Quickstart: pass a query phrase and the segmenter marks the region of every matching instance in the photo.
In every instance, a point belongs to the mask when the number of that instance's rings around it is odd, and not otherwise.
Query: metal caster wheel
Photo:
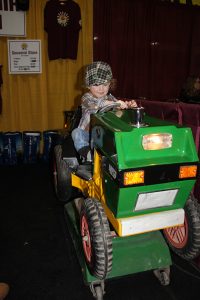
[[[105,294],[104,287],[104,281],[100,281],[100,282],[91,283],[90,285],[90,289],[92,293],[94,298],[98,300],[103,300],[103,295]]]
[[[165,286],[169,285],[170,281],[170,268],[168,267],[169,268],[159,269],[153,271],[155,276],[157,277],[161,284],[161,285]]]

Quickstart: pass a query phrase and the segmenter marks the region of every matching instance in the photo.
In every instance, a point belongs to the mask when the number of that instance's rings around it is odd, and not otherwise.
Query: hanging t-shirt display
[[[61,58],[64,59],[68,58],[71,59],[76,59],[77,57],[78,46],[79,32],[81,28],[81,14],[79,5],[75,2],[71,0],[64,1],[54,0],[50,0],[45,4],[44,15],[44,28],[48,35],[48,52],[49,60],[53,60]]]

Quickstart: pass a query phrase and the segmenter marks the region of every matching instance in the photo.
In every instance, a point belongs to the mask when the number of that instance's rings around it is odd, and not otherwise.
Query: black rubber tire
[[[185,219],[184,226],[182,226],[183,231],[179,231],[181,227],[174,227],[163,230],[164,235],[167,242],[169,246],[175,253],[181,257],[186,260],[191,260],[197,257],[200,253],[200,205],[195,197],[191,194],[186,203],[184,208],[185,212]],[[172,234],[174,235],[173,238],[177,236],[178,239],[181,239],[180,243],[175,241],[171,238]]]
[[[71,184],[71,174],[72,170],[71,169],[67,164],[67,162],[62,159],[62,146],[57,144],[54,148],[53,169],[53,177],[55,193],[60,202],[66,203],[74,199],[75,195],[78,193],[76,188],[72,187]]]
[[[80,218],[80,224],[83,247],[86,262],[89,270],[92,275],[101,280],[105,278],[112,268],[112,238],[108,220],[106,216],[103,208],[100,202],[93,198],[88,198],[83,201]],[[84,246],[85,244],[84,237],[87,237],[89,241],[88,243],[88,247],[91,254],[89,254],[89,259]],[[86,224],[88,227],[88,233],[83,228]]]

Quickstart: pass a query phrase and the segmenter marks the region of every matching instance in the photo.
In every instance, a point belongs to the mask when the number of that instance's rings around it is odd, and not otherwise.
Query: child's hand
[[[130,108],[137,107],[137,104],[135,100],[131,100],[129,101],[125,101],[125,102],[127,106],[127,108]]]
[[[127,103],[121,100],[119,100],[116,102],[120,104],[119,105],[121,109],[125,109],[128,108]]]

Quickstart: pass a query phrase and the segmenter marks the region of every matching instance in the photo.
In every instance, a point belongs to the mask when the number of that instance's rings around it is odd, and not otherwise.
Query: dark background
[[[178,98],[181,89],[187,77],[192,75],[196,76],[200,76],[200,7],[157,0],[94,0],[94,60],[101,60],[106,61],[111,64],[114,75],[118,82],[117,89],[115,94],[121,97],[134,98],[143,98],[166,101],[166,100]]]

